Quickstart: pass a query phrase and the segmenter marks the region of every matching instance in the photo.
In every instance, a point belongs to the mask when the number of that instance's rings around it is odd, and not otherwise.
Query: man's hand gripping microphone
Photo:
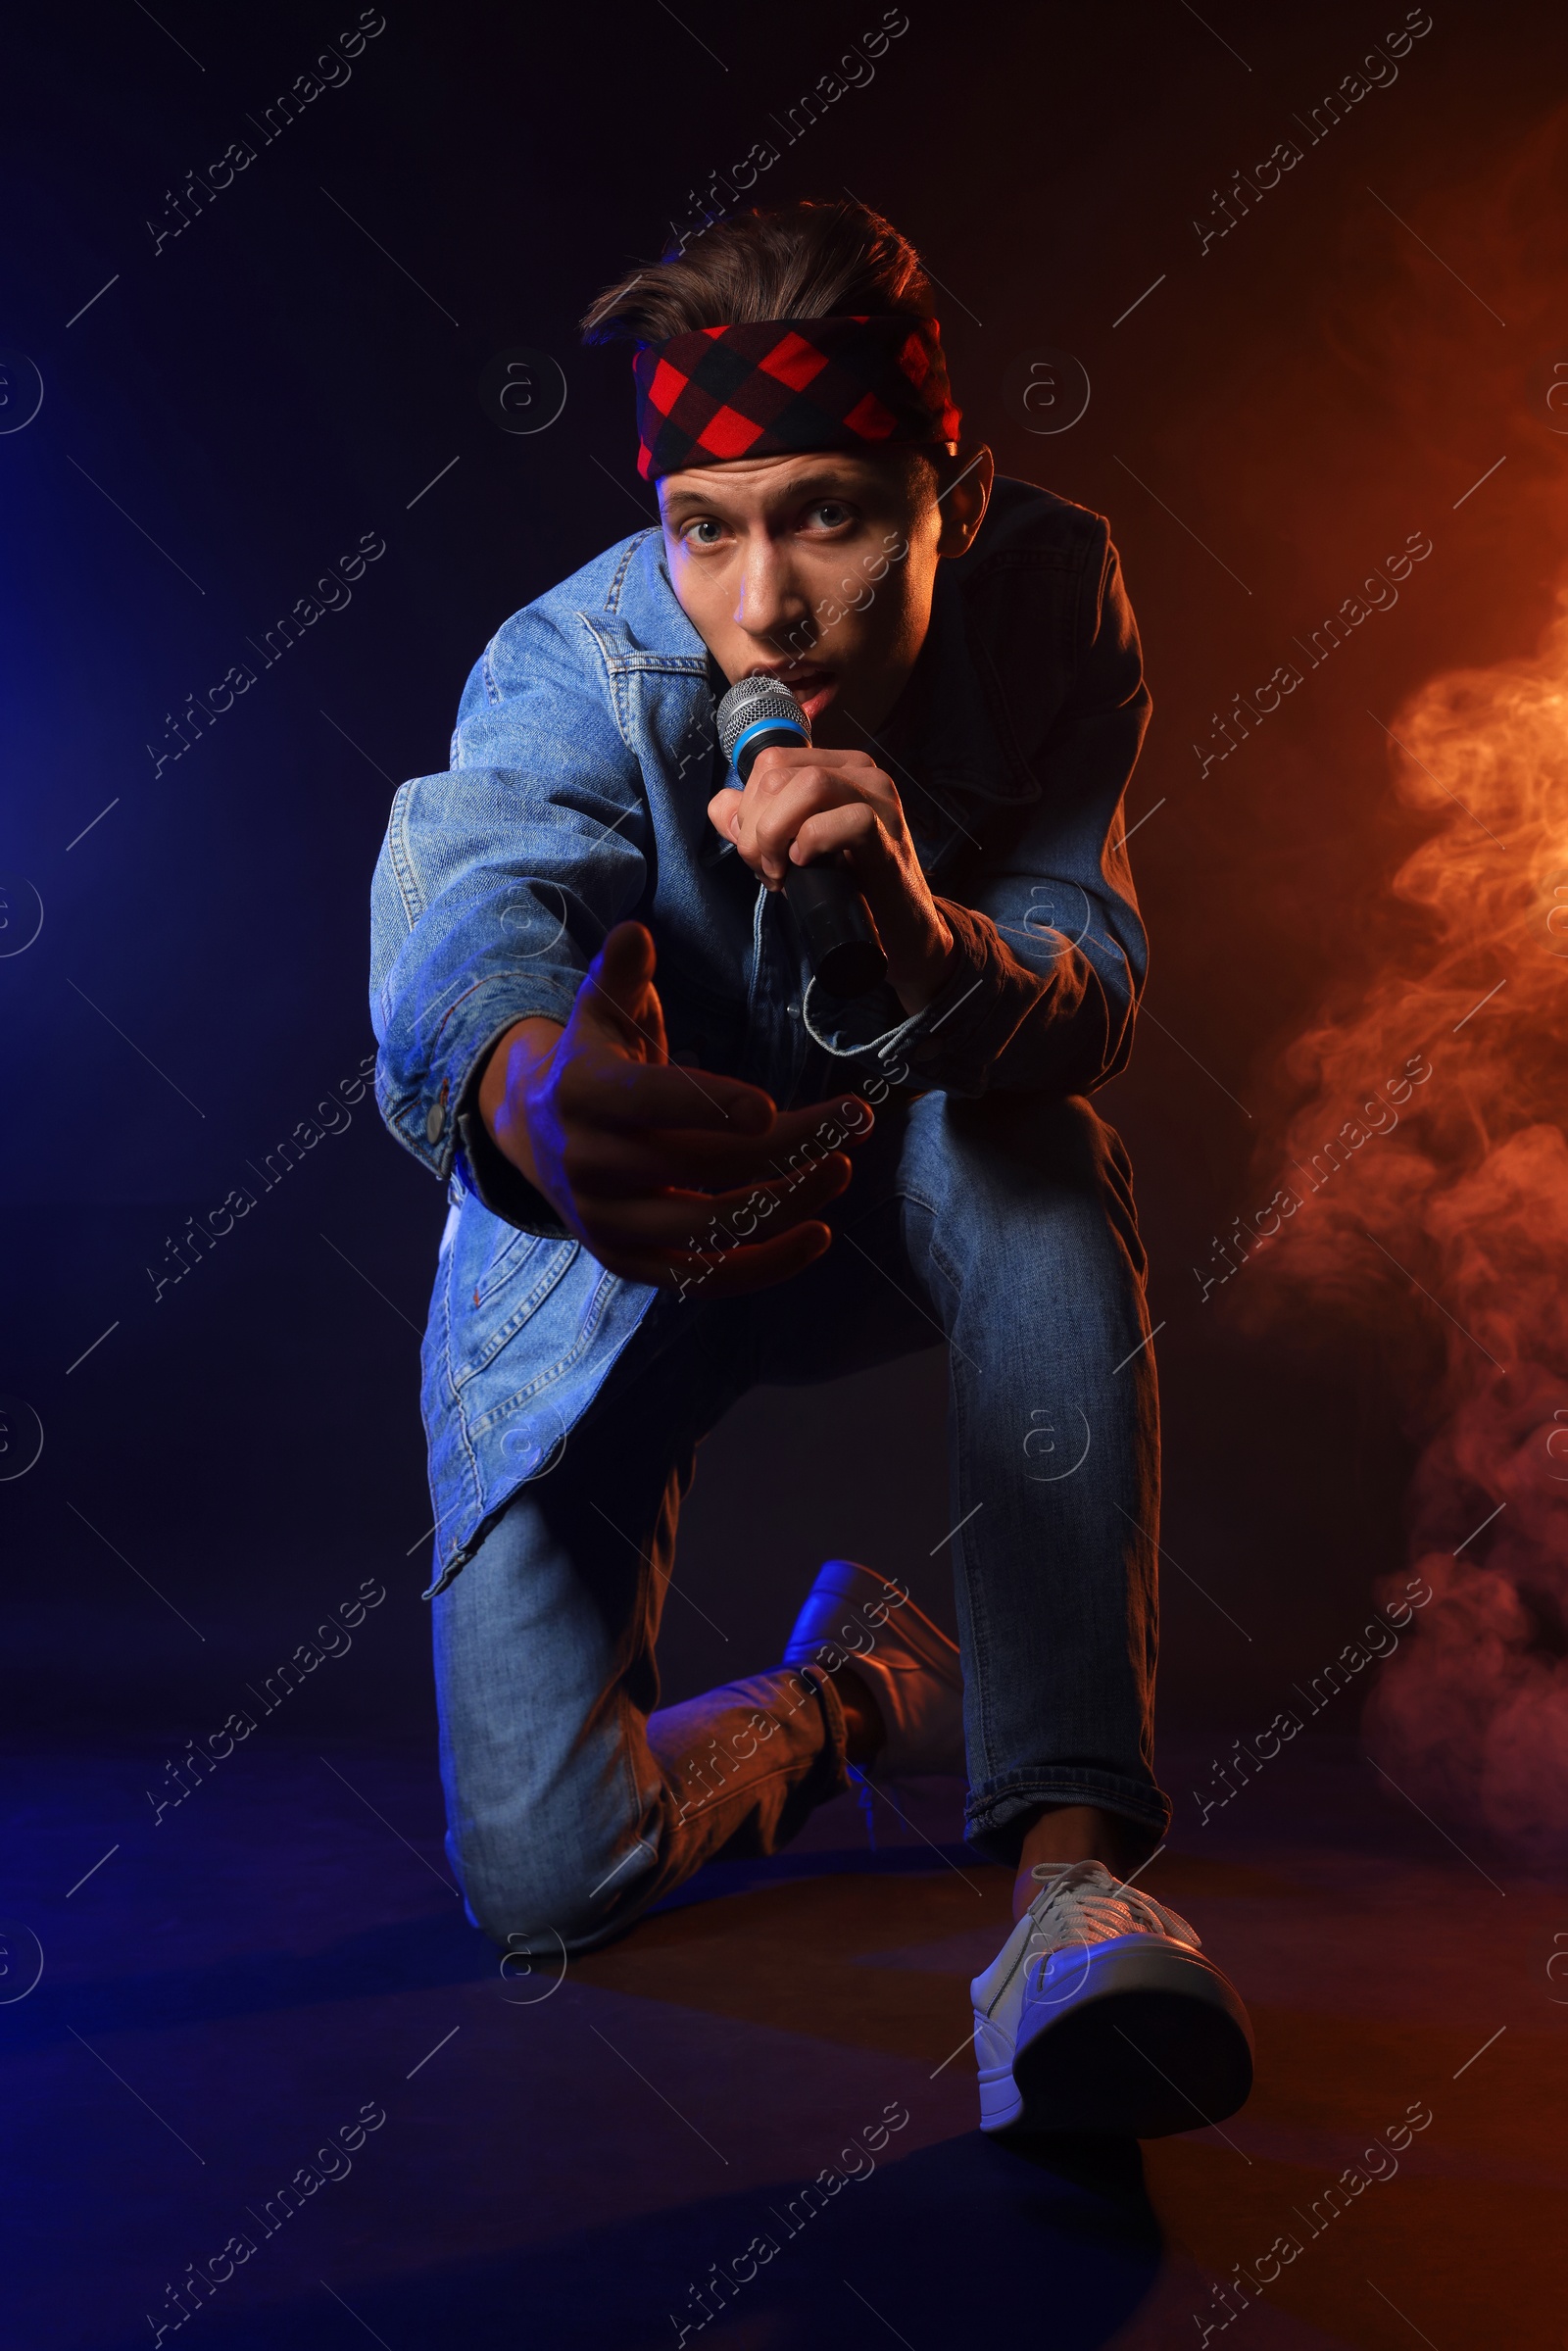
[[[834,859],[786,867],[784,893],[804,939],[812,973],[831,994],[846,998],[864,995],[885,977],[886,957],[864,900],[845,866]],[[717,713],[718,740],[743,786],[759,754],[768,746],[810,747],[810,721],[795,696],[776,678],[753,675],[732,685],[719,702]]]

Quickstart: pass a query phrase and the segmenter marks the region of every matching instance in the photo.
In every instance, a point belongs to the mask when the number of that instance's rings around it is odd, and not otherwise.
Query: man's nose
[[[736,625],[753,638],[781,651],[804,652],[814,639],[809,601],[786,558],[771,540],[749,543],[740,574],[734,615]]]

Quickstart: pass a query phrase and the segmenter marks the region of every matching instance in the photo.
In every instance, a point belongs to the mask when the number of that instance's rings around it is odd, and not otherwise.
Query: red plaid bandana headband
[[[828,449],[921,444],[958,440],[961,413],[953,405],[937,320],[899,316],[848,316],[712,326],[680,334],[635,354],[641,474],[648,480],[687,468],[756,457]]]

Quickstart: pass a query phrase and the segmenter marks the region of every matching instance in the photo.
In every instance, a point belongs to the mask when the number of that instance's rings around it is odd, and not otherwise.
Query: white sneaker
[[[823,1564],[793,1628],[782,1661],[789,1666],[817,1665],[830,1675],[847,1666],[862,1677],[873,1694],[887,1739],[870,1769],[870,1777],[965,1773],[962,1709],[963,1686],[957,1646],[908,1598],[906,1588],[853,1561],[836,1559]]]
[[[1253,2046],[1250,2024],[1240,1997],[1220,1970],[1200,1953],[1198,1933],[1180,1915],[1090,1861],[1034,1868],[1042,1886],[990,1968],[972,1983],[982,2131],[1023,2130],[1157,2137],[1221,2121],[1239,2108],[1251,2090]]]

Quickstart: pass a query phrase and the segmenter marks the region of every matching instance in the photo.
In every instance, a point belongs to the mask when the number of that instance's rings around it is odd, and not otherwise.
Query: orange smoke
[[[1437,675],[1387,722],[1396,795],[1437,828],[1405,861],[1391,886],[1409,913],[1348,1016],[1314,1025],[1292,1050],[1287,1068],[1305,1094],[1266,1177],[1295,1200],[1237,1290],[1250,1297],[1250,1315],[1277,1311],[1286,1289],[1381,1328],[1412,1326],[1430,1354],[1413,1404],[1422,1450],[1409,1496],[1411,1562],[1434,1588],[1419,1630],[1384,1670],[1365,1718],[1370,1749],[1424,1803],[1534,1854],[1568,1852],[1568,1149],[1561,1126],[1568,1101],[1568,589],[1535,658]]]

